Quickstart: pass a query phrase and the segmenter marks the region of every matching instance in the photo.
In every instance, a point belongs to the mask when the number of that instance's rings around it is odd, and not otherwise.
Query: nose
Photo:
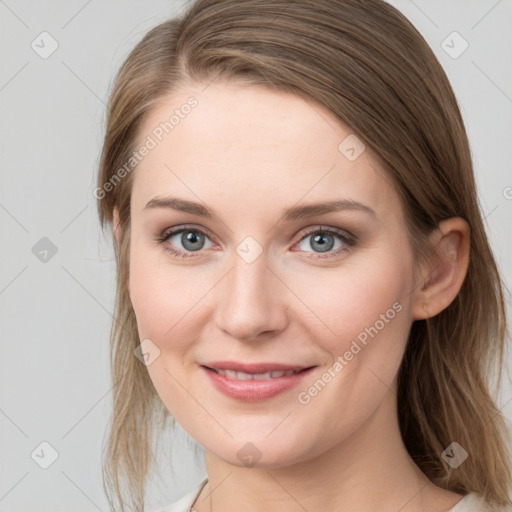
[[[269,267],[265,251],[251,262],[236,254],[233,259],[233,266],[225,277],[217,292],[217,304],[215,314],[216,327],[239,341],[254,341],[274,336],[284,329],[288,322],[286,302],[288,296],[286,287],[278,276]]]

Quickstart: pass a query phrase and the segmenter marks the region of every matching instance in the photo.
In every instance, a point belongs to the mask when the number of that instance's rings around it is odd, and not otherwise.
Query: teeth
[[[251,377],[255,380],[266,380],[272,378],[270,377],[275,377],[277,376],[275,375],[270,375],[273,373],[271,372],[265,372],[267,373],[259,374],[253,374],[253,377]],[[280,372],[273,372],[276,373],[282,373]],[[280,375],[276,375],[279,376],[282,376]]]
[[[254,374],[238,371],[229,370],[221,369],[214,370],[219,374],[233,380],[267,380],[273,378],[275,378],[292,375],[297,372],[293,370],[285,371],[273,371],[264,373]]]

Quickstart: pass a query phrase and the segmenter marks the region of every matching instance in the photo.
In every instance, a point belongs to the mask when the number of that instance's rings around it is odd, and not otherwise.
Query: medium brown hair
[[[462,217],[471,227],[469,267],[461,289],[454,301],[436,317],[413,322],[398,379],[398,408],[400,431],[409,454],[430,480],[441,487],[464,494],[474,491],[496,506],[508,503],[511,480],[509,445],[504,421],[490,391],[495,377],[496,391],[501,380],[504,344],[507,330],[501,279],[484,228],[477,196],[467,135],[454,93],[442,68],[422,36],[400,12],[381,0],[196,0],[181,17],[169,20],[150,30],[129,55],[117,75],[109,101],[106,130],[98,178],[98,208],[101,225],[112,224],[114,207],[118,207],[123,234],[114,246],[117,263],[117,295],[111,335],[111,359],[113,384],[113,412],[104,464],[104,483],[112,505],[114,493],[124,511],[127,503],[142,511],[148,472],[154,463],[153,437],[161,435],[169,414],[154,389],[145,366],[133,355],[140,342],[135,317],[127,289],[130,235],[130,201],[134,170],[106,190],[137,146],[141,125],[151,110],[180,84],[228,80],[297,94],[326,108],[348,126],[374,153],[400,196],[405,214],[408,238],[418,260],[427,254],[427,237],[445,218]],[[468,460],[453,470],[440,455],[455,440],[470,454]]]

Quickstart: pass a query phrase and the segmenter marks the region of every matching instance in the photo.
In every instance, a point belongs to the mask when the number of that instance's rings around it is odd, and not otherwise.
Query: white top
[[[475,493],[470,493],[462,498],[458,503],[446,512],[505,512],[511,510],[507,508],[494,509],[489,506],[484,500]],[[174,503],[164,508],[153,512],[189,512],[192,505],[200,493],[202,489],[207,482],[207,478],[204,478],[195,488]]]

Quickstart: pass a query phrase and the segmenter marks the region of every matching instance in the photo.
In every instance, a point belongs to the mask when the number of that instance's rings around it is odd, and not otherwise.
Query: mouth
[[[299,373],[304,370],[279,370],[269,371],[261,373],[249,373],[242,371],[231,370],[218,368],[219,369],[206,367],[208,369],[231,380],[266,380],[283,377],[293,375]]]
[[[298,385],[301,380],[317,366],[295,366],[276,363],[256,363],[246,364],[238,362],[217,362],[200,365],[201,369],[205,372],[215,389],[228,397],[244,401],[257,401],[267,399],[275,396]]]

